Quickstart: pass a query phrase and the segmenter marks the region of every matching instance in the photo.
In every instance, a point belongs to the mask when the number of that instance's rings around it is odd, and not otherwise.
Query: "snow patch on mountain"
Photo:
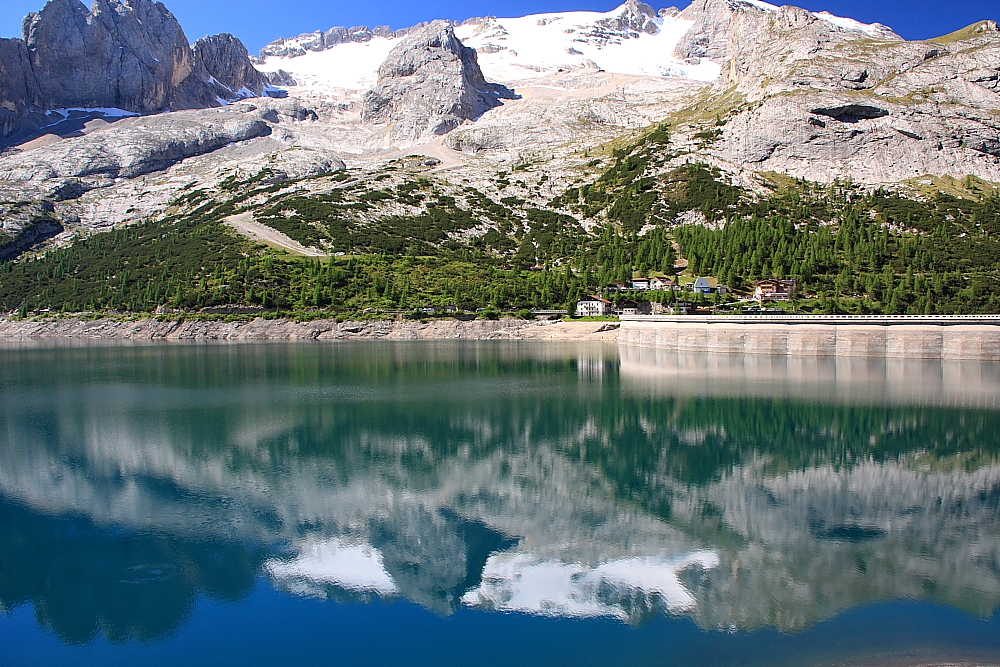
[[[861,32],[875,38],[883,38],[894,39],[898,38],[890,28],[879,23],[865,24],[850,18],[840,17],[830,14],[829,12],[823,11],[824,12],[813,13],[813,15],[845,30]]]
[[[761,0],[738,0],[741,2],[769,11],[777,11],[779,8],[776,6]]]
[[[357,43],[353,42],[336,45],[325,50],[294,57],[270,57],[256,67],[262,72],[270,73],[282,70],[290,73],[298,85],[298,90],[305,89],[317,93],[335,93],[338,89],[361,91],[371,88],[377,80],[377,70],[394,46],[400,42],[401,38],[373,37],[370,41]]]
[[[562,70],[579,69],[603,70],[613,73],[652,76],[670,76],[710,82],[719,76],[720,66],[707,60],[685,62],[672,55],[679,40],[689,29],[692,22],[675,17],[652,19],[660,29],[654,34],[645,34],[629,30],[606,29],[600,22],[613,21],[625,12],[627,5],[608,13],[582,12],[532,15],[520,18],[481,19],[481,23],[466,23],[456,29],[456,34],[465,44],[478,50],[480,65],[488,79],[506,83],[539,77]]]

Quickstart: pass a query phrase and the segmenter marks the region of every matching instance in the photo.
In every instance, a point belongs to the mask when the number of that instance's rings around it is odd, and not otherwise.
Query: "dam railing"
[[[620,315],[621,322],[703,323],[712,324],[812,324],[835,325],[962,325],[987,325],[1000,326],[1000,314],[976,315],[812,315],[790,314],[728,314],[724,315],[706,314],[691,314],[687,315]]]

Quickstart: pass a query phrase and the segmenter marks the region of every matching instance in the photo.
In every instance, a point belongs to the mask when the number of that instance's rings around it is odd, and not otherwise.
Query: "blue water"
[[[219,665],[274,664],[300,661],[343,664],[467,665],[471,661],[479,665],[610,665],[796,665],[871,659],[871,655],[948,656],[997,656],[1000,618],[976,619],[943,605],[900,602],[878,604],[852,610],[800,634],[786,636],[772,629],[751,632],[705,632],[688,619],[660,618],[635,628],[607,620],[542,619],[518,614],[489,614],[465,609],[445,619],[409,602],[371,605],[330,603],[286,596],[263,584],[240,604],[230,605],[200,600],[181,631],[156,643],[110,644],[101,637],[83,646],[67,645],[39,627],[28,608],[10,614],[0,626],[0,643],[6,664],[19,665]]]
[[[235,665],[303,662],[326,664],[726,665],[1000,664],[1000,413],[990,400],[996,367],[935,363],[810,366],[706,358],[637,360],[634,351],[580,344],[419,343],[326,345],[162,346],[0,350],[0,665]]]

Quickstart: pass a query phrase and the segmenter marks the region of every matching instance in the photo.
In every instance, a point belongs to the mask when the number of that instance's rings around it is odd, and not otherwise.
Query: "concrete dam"
[[[619,345],[645,347],[686,352],[815,356],[1000,361],[1000,315],[915,316],[797,315],[694,315],[660,316],[626,315],[621,317]]]

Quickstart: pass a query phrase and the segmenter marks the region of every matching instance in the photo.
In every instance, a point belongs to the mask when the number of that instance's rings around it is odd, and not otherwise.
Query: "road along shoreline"
[[[1000,316],[623,316],[618,344],[690,352],[816,356],[835,356],[1000,361]]]

